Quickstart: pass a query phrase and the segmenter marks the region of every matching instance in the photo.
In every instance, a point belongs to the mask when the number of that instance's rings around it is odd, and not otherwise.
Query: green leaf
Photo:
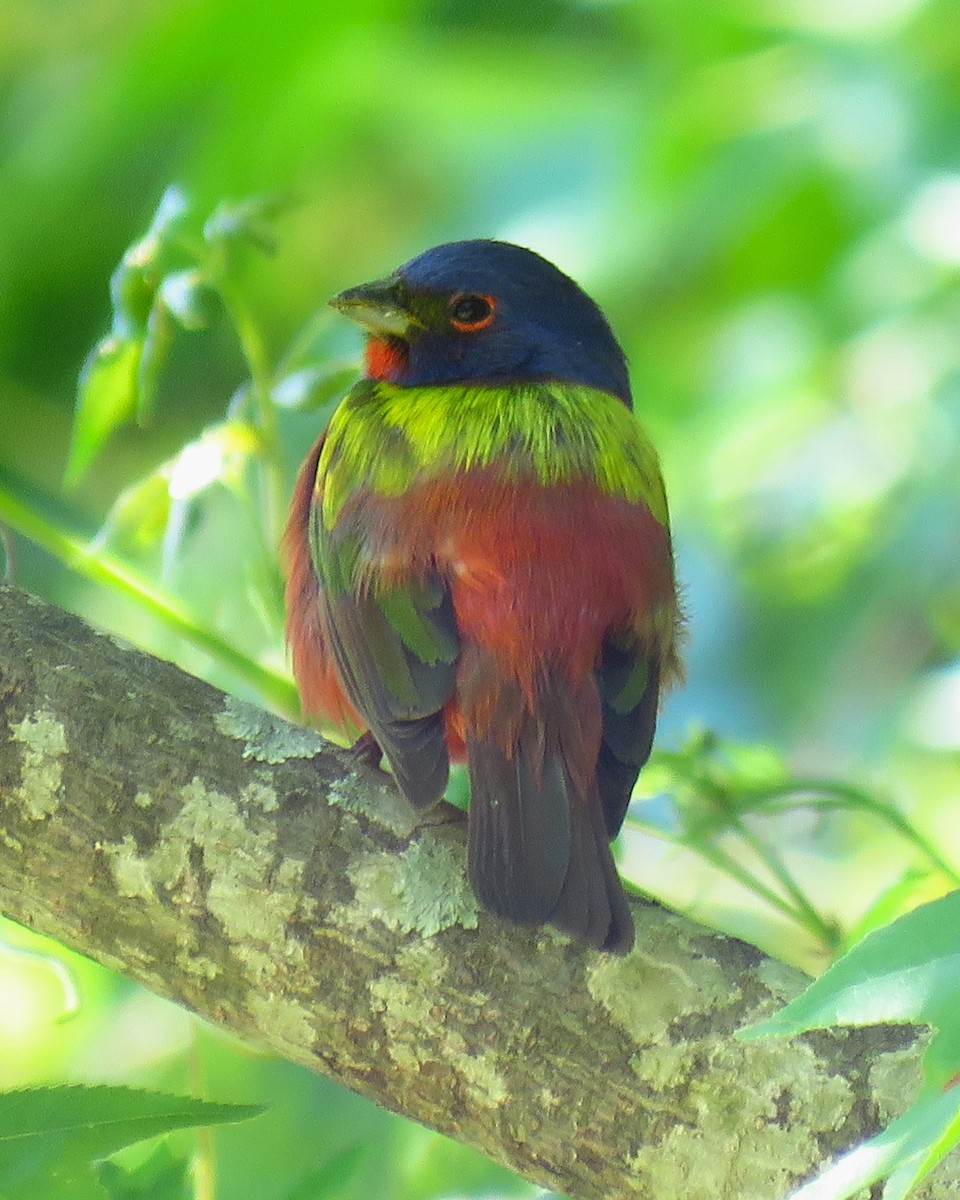
[[[189,1200],[193,1193],[189,1161],[174,1157],[165,1141],[160,1143],[150,1156],[133,1169],[126,1169],[113,1162],[108,1161],[99,1164],[96,1169],[97,1177],[112,1200]]]
[[[86,361],[80,373],[77,401],[70,448],[65,473],[65,483],[70,486],[76,483],[86,471],[95,456],[115,429],[130,418],[136,407],[137,385],[143,342],[139,338],[111,335],[100,341]]]
[[[919,904],[938,898],[943,892],[942,881],[927,870],[912,866],[904,871],[899,878],[879,893],[854,925],[845,932],[846,947],[853,947],[871,933],[892,923],[896,918],[916,909]]]
[[[160,300],[185,330],[194,331],[206,328],[212,320],[216,295],[199,269],[193,268],[172,273],[165,276],[160,285],[158,295]]]
[[[906,1022],[929,1025],[935,1032],[924,1059],[929,1084],[943,1086],[960,1068],[960,900],[960,890],[918,908],[868,936],[834,964],[793,1001],[767,1019],[738,1033],[739,1037],[786,1036],[835,1024],[863,1025],[884,1022]]]
[[[110,279],[110,292],[113,315],[112,333],[117,337],[134,338],[144,333],[157,290],[157,281],[150,269],[150,257],[153,248],[144,240],[129,248]]]
[[[205,428],[199,438],[186,444],[166,468],[169,496],[174,501],[195,497],[216,482],[235,486],[250,459],[263,451],[263,440],[258,430],[248,422],[240,420],[227,420]]]
[[[838,1024],[864,1025],[885,1022],[927,1024],[934,1032],[923,1059],[927,1087],[921,1099],[880,1134],[851,1152],[793,1195],[790,1200],[842,1200],[882,1177],[889,1176],[883,1200],[901,1200],[960,1139],[960,1089],[952,1085],[960,1064],[960,891],[919,907],[864,939],[819,977],[801,995],[771,1017],[737,1034],[744,1039],[790,1035]]]
[[[59,1165],[48,1174],[35,1176],[4,1188],[1,1194],[4,1200],[110,1200],[109,1194],[88,1164],[70,1164],[66,1166]]]
[[[6,1196],[11,1188],[22,1188],[34,1180],[66,1174],[82,1177],[88,1164],[133,1143],[175,1129],[243,1120],[261,1113],[261,1106],[221,1104],[189,1098],[133,1090],[123,1087],[78,1085],[40,1088],[0,1093],[0,1195]]]
[[[161,541],[168,521],[171,505],[169,490],[168,471],[161,467],[123,490],[114,502],[92,545],[99,550],[108,545],[117,550],[138,552]]]
[[[179,188],[171,187],[164,192],[147,232],[126,250],[110,281],[110,291],[113,310],[113,332],[115,336],[126,337],[142,336],[145,332],[161,279],[164,258],[168,256],[171,249],[170,242],[180,227],[189,207],[186,196]]]
[[[881,1133],[840,1158],[813,1180],[791,1193],[787,1200],[845,1200],[883,1178],[889,1176],[882,1200],[903,1200],[956,1142],[960,1133],[960,1089],[953,1088],[946,1093],[928,1097],[918,1103]]]
[[[284,714],[294,714],[300,711],[296,688],[288,678],[275,669],[264,665],[197,619],[183,603],[122,562],[46,517],[20,496],[0,464],[0,520],[38,544],[87,579],[126,598],[181,638],[209,654],[213,660],[259,694],[269,706]]]
[[[287,374],[272,387],[273,401],[281,408],[299,411],[316,411],[343,395],[357,378],[358,372],[356,365],[329,369],[317,367],[305,367]]]
[[[186,196],[178,187],[167,188],[146,233],[126,250],[109,283],[113,314],[111,333],[100,341],[88,357],[80,373],[76,408],[65,478],[66,485],[76,484],[112,432],[135,414],[142,423],[150,412],[158,372],[166,353],[169,340],[168,319],[164,305],[156,303],[165,265],[177,248],[175,241],[189,208]]]
[[[204,238],[211,244],[227,244],[240,240],[247,241],[265,253],[274,254],[278,245],[270,223],[288,203],[287,199],[274,194],[249,197],[241,202],[226,202],[219,204],[203,226]]]
[[[191,205],[187,193],[178,185],[174,184],[167,187],[163,193],[153,216],[148,232],[162,244],[166,245],[172,242],[180,232],[189,213]]]
[[[141,353],[135,378],[134,401],[134,415],[139,426],[146,425],[151,415],[161,369],[167,356],[172,339],[171,319],[165,307],[159,300],[151,308],[142,342]]]

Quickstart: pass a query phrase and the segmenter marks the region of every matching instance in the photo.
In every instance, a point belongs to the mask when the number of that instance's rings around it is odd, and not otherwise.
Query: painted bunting
[[[599,948],[625,954],[634,941],[634,926],[609,845],[621,826],[638,773],[650,752],[661,688],[678,676],[678,609],[666,499],[656,452],[633,413],[625,357],[600,309],[569,277],[532,251],[498,241],[476,240],[437,245],[380,281],[345,290],[330,303],[366,330],[366,374],[342,401],[300,470],[284,540],[287,571],[287,635],[305,712],[362,730],[386,754],[402,793],[420,810],[444,795],[450,760],[466,760],[470,781],[468,872],[476,896],[491,911],[517,924],[551,924]]]

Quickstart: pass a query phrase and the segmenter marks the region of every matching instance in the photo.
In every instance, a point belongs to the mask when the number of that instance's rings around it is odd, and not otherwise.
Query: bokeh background
[[[239,0],[6,0],[0,9],[0,487],[60,528],[98,540],[263,664],[285,671],[277,614],[244,566],[247,531],[226,474],[192,488],[170,556],[170,495],[103,528],[117,497],[169,491],[169,463],[221,418],[249,372],[225,313],[173,340],[148,422],[118,429],[75,486],[63,488],[80,365],[111,323],[107,280],[172,183],[202,218],[224,203],[271,196],[273,252],[237,255],[233,278],[268,362],[276,366],[300,330],[335,379],[358,361],[358,336],[321,307],[335,290],[380,275],[438,240],[498,236],[536,248],[578,279],[601,303],[629,353],[638,412],[662,452],[689,618],[688,685],[665,704],[660,743],[666,756],[647,778],[622,861],[627,874],[659,897],[813,971],[831,950],[671,835],[708,812],[715,843],[738,855],[698,782],[819,778],[891,804],[956,868],[960,751],[960,23],[953,0],[475,0],[327,0],[322,4]],[[529,1194],[524,1185],[442,1138],[396,1120],[324,1081],[234,1045],[186,1014],[7,924],[0,926],[0,1088],[47,1079],[117,1079],[272,1105],[255,1124],[213,1134],[217,1197],[279,1200],[338,1151],[363,1148],[331,1195],[411,1198]],[[841,940],[947,887],[948,880],[870,812],[840,803],[838,812],[796,803],[778,816],[747,813],[749,831],[774,846]],[[0,558],[10,578],[227,687],[244,684],[122,595],[91,583],[14,532]],[[294,404],[278,411],[286,485],[326,411]]]

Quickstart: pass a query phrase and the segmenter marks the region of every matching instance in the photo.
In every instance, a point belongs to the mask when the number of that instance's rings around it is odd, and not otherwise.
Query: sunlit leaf
[[[955,1144],[960,1136],[960,1089],[951,1089],[945,1093],[927,1097],[914,1105],[901,1117],[891,1123],[884,1131],[840,1158],[813,1180],[791,1193],[787,1200],[846,1200],[879,1180],[889,1176],[882,1200],[903,1200]]]
[[[859,942],[869,934],[889,924],[901,915],[923,903],[938,899],[944,894],[945,886],[942,876],[911,866],[896,880],[880,892],[857,922],[846,934],[846,942],[851,947]]]
[[[303,411],[315,411],[330,403],[344,393],[357,378],[358,372],[356,365],[331,370],[320,367],[306,367],[288,374],[275,384],[272,391],[274,401],[280,408]]]
[[[209,325],[214,311],[215,295],[200,269],[192,268],[167,274],[160,283],[159,298],[183,328],[191,331],[203,329]]]
[[[215,482],[233,483],[249,458],[262,449],[262,437],[252,425],[242,420],[229,420],[206,428],[200,438],[185,445],[169,468],[168,488],[171,499],[175,501],[186,499],[197,495]]]
[[[89,467],[92,461],[114,430],[130,418],[136,408],[137,378],[143,346],[140,339],[111,336],[98,343],[82,368],[79,380],[77,401],[70,448],[65,473],[66,485],[75,484]]]
[[[59,1022],[69,1021],[82,1010],[82,1002],[73,973],[59,955],[33,946],[24,946],[4,939],[4,922],[0,917],[0,959],[19,960],[19,966],[34,966],[54,977],[60,986],[61,994],[59,1010],[53,1019]],[[26,933],[27,938],[43,944],[43,940],[32,934]],[[16,929],[13,923],[9,923],[9,929]],[[21,936],[26,931],[19,931]]]
[[[906,1022],[928,1025],[934,1033],[923,1059],[927,1087],[921,1099],[884,1132],[852,1152],[794,1195],[793,1200],[842,1200],[878,1179],[890,1175],[884,1200],[900,1200],[960,1138],[960,1089],[952,1085],[960,1063],[960,894],[955,892],[918,908],[866,937],[794,1000],[771,1017],[739,1033],[740,1037],[785,1036],[838,1024],[864,1025],[885,1022]],[[946,1094],[935,1091],[947,1085]]]
[[[960,1053],[952,1050],[960,1034],[960,890],[918,908],[865,938],[835,963],[794,1000],[767,1019],[741,1032],[740,1037],[787,1036],[835,1024],[863,1025],[881,1022],[907,1022],[928,1025],[936,1031],[925,1057],[930,1083],[941,1085],[960,1068]]]

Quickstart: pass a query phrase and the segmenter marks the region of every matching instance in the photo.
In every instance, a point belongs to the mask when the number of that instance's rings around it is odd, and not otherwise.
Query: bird
[[[365,372],[341,401],[299,471],[282,544],[286,570],[286,635],[305,716],[364,733],[358,743],[387,758],[399,789],[416,810],[428,809],[446,792],[450,762],[466,762],[469,779],[467,874],[480,904],[506,921],[525,926],[551,925],[599,950],[625,955],[635,940],[634,923],[610,845],[622,826],[638,773],[650,754],[661,692],[682,676],[678,647],[682,624],[665,491],[656,449],[633,411],[626,357],[601,309],[570,277],[534,251],[503,241],[476,239],[435,245],[381,279],[339,292],[329,304],[362,327]]]

